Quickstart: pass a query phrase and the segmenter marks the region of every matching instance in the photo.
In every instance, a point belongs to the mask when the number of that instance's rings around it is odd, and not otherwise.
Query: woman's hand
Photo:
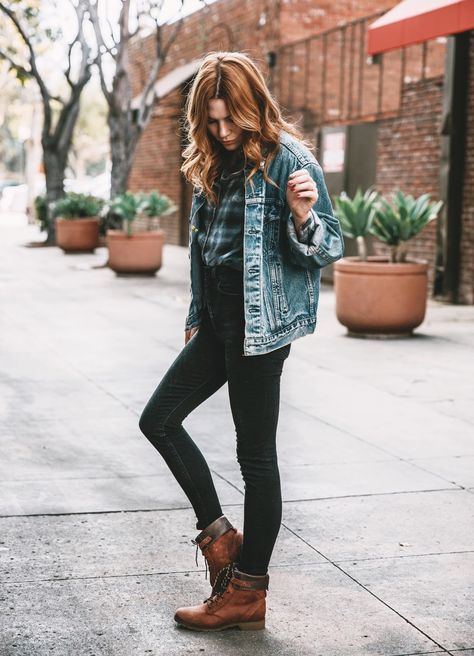
[[[288,204],[295,221],[295,227],[298,228],[308,219],[310,210],[316,202],[318,198],[318,193],[316,184],[306,169],[300,169],[290,174],[287,187],[286,196]]]
[[[199,327],[200,326],[196,326],[189,329],[185,330],[185,345],[186,345],[193,335],[198,331]]]

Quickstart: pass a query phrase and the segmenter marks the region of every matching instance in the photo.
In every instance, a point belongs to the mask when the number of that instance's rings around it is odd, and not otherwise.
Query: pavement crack
[[[451,654],[451,652],[424,631],[392,606],[364,585],[342,567],[323,553],[317,549],[288,526],[282,523],[282,525],[294,535],[317,553],[323,558],[330,563],[343,574],[385,606],[387,608],[393,612],[420,633],[446,653]]]
[[[225,477],[215,470],[211,468],[211,470],[212,474],[224,481],[243,496],[244,494],[241,489]]]

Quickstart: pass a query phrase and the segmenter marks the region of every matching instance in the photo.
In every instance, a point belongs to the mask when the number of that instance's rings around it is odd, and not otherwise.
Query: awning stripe
[[[441,36],[445,36],[474,29],[474,0],[404,0],[369,26],[367,48],[368,54],[375,54],[412,44],[419,43]]]

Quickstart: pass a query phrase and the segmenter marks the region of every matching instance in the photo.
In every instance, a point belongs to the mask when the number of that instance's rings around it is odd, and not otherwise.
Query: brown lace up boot
[[[198,631],[217,631],[236,626],[242,630],[260,630],[265,628],[266,600],[266,592],[269,582],[269,575],[259,576],[250,575],[239,571],[234,563],[230,563],[225,570],[225,576],[219,577],[221,581],[220,589],[199,605],[179,608],[176,612],[174,618],[179,626]]]
[[[207,569],[209,566],[210,582],[212,587],[214,588],[217,576],[221,570],[232,562],[237,561],[240,554],[240,550],[243,540],[243,534],[231,525],[228,519],[224,515],[214,521],[199,533],[192,543],[196,545],[196,565],[198,565],[197,556],[199,547],[206,561],[206,579],[207,577]]]

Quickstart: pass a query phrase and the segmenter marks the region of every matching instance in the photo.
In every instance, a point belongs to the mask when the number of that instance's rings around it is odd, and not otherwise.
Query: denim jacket
[[[279,185],[279,189],[264,180],[262,172],[263,161],[259,170],[245,186],[245,204],[243,246],[244,305],[245,325],[243,352],[245,356],[263,354],[284,346],[295,339],[314,332],[316,326],[321,268],[341,258],[344,252],[344,241],[339,221],[335,218],[321,168],[312,153],[289,133],[282,131],[280,135],[280,147],[268,170],[269,177]],[[308,244],[300,242],[286,198],[287,181],[290,174],[299,169],[307,169],[317,186],[318,198],[311,211],[316,227]],[[205,201],[205,195],[194,189],[189,221],[190,303],[185,325],[186,329],[199,325],[203,308],[202,274],[201,267],[202,260],[197,238],[198,231],[199,209]],[[246,165],[246,176],[252,167]]]

